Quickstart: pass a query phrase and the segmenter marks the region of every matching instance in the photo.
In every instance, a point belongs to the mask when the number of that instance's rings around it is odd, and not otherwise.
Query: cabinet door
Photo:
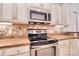
[[[17,19],[17,3],[13,3],[12,6],[12,19],[15,20]]]
[[[57,23],[58,24],[63,25],[63,21],[62,16],[63,15],[62,12],[62,5],[60,4],[56,4],[55,8],[56,6],[56,15],[57,19],[56,17]]]
[[[75,49],[75,56],[79,56],[79,39],[76,39],[75,42],[76,42]]]
[[[73,30],[71,24],[72,26],[73,20],[71,18],[71,4],[63,4],[63,17],[62,15],[63,19],[63,25],[66,26],[68,26],[62,30],[65,32],[71,32],[69,31]]]
[[[57,21],[56,16],[56,5],[54,4],[52,4],[51,16],[51,24],[54,24],[52,23],[56,24],[56,19]]]
[[[30,51],[30,46],[28,45],[24,46],[20,46],[8,48],[3,49],[5,50],[4,55],[5,56],[13,55],[22,54],[26,52]]]
[[[70,39],[70,56],[75,56],[75,43],[76,45],[75,39]]]
[[[52,9],[52,4],[50,3],[42,3],[41,7],[45,9],[50,10]]]
[[[65,40],[57,42],[59,43],[58,46],[58,56],[69,56],[69,40]]]
[[[29,5],[33,7],[41,8],[41,3],[30,3]]]
[[[71,4],[66,4],[66,10],[65,8],[66,12],[65,10],[66,17],[65,15],[66,20],[65,18],[66,22],[66,25],[71,25]]]
[[[71,24],[71,4],[62,4],[62,24],[66,26],[72,25]]]
[[[1,20],[2,17],[2,4],[0,2],[0,22],[2,19]]]
[[[2,15],[3,21],[12,21],[12,3],[3,3],[2,6]]]
[[[17,18],[16,22],[20,23],[24,23],[23,24],[28,22],[27,19],[28,21],[27,17],[28,13],[27,12],[27,5],[23,3],[18,3],[17,6]]]

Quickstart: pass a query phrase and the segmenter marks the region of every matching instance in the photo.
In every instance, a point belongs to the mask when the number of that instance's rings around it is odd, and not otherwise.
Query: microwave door
[[[30,18],[31,20],[35,20],[46,21],[47,19],[47,13],[35,11],[32,11],[31,9],[30,14]]]

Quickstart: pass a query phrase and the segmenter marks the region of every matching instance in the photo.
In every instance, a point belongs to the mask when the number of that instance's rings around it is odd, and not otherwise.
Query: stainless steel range
[[[46,29],[28,29],[28,36],[31,42],[31,56],[56,56],[57,54],[57,42],[59,42],[55,39],[50,40],[50,38],[47,38],[47,33]]]

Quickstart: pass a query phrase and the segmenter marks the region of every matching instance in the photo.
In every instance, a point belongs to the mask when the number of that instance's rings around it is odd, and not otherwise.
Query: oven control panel
[[[48,32],[44,29],[29,29],[28,32],[28,34],[41,34],[46,33]]]

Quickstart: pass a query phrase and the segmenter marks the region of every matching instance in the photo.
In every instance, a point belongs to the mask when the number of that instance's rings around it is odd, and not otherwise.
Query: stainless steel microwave
[[[46,22],[51,21],[51,13],[47,12],[41,11],[30,10],[30,17],[29,21],[33,21],[42,22]]]

